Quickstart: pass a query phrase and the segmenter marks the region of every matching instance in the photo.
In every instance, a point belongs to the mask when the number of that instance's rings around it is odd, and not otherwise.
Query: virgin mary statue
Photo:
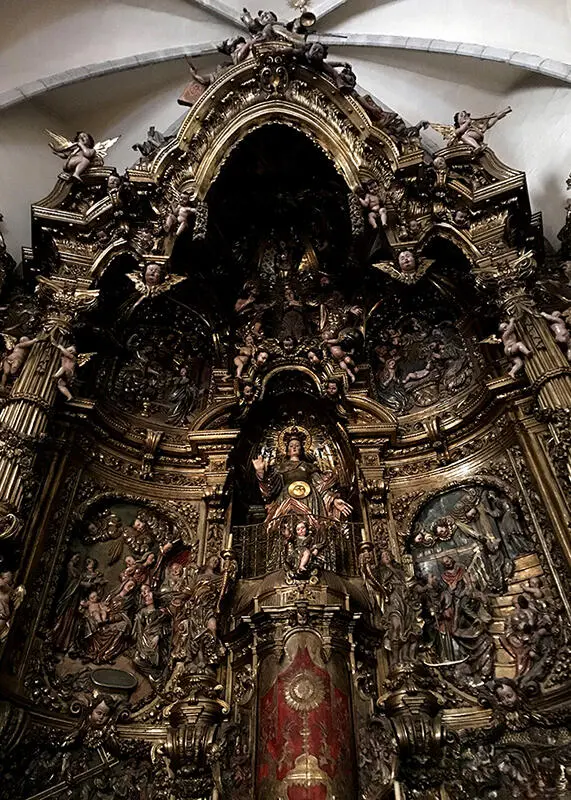
[[[286,431],[283,436],[286,449],[285,455],[273,465],[262,454],[252,461],[261,492],[266,504],[267,513],[265,523],[269,526],[279,525],[281,518],[288,516],[302,517],[318,530],[322,519],[339,520],[350,515],[353,507],[343,500],[338,491],[337,478],[334,472],[321,472],[317,465],[306,455],[304,447],[307,437],[303,430],[293,427]]]

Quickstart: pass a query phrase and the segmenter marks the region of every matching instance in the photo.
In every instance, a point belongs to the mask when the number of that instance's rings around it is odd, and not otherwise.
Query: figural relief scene
[[[220,45],[220,66],[208,75],[193,64],[180,102],[188,111],[175,136],[150,127],[146,140],[133,145],[140,157],[122,175],[111,165],[114,142],[82,131],[72,140],[50,132],[49,145],[63,166],[49,195],[32,206],[32,244],[17,271],[0,240],[4,352],[0,392],[0,797],[24,800],[496,800],[567,797],[571,791],[569,412],[571,405],[568,314],[569,221],[560,233],[561,254],[545,252],[539,214],[531,215],[524,173],[501,162],[487,143],[488,132],[509,110],[478,117],[462,110],[452,124],[408,123],[359,88],[351,64],[332,60],[308,16],[281,22],[272,11],[243,12],[244,32]],[[429,126],[440,139],[436,150],[421,137]]]

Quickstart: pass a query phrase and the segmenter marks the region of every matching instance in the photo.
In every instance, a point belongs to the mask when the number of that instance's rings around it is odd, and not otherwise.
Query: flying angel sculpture
[[[499,121],[513,110],[508,106],[505,110],[478,118],[473,118],[469,112],[464,110],[457,112],[454,116],[454,126],[434,123],[429,123],[432,128],[446,140],[446,146],[452,146],[460,141],[472,148],[476,152],[482,152],[487,146],[484,140],[485,133]]]
[[[49,144],[53,152],[59,157],[67,161],[58,177],[63,180],[68,181],[73,180],[82,181],[82,175],[90,166],[102,165],[107,152],[118,140],[119,136],[96,143],[94,139],[89,133],[80,130],[71,142],[62,136],[47,129],[45,131],[50,139]]]

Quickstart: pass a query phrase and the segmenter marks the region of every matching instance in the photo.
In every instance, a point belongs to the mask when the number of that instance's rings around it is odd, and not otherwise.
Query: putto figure
[[[285,555],[285,561],[286,565],[293,573],[295,577],[308,577],[315,561],[324,545],[323,543],[317,542],[312,532],[305,521],[300,521],[295,526],[295,531],[292,532],[291,526],[288,522],[284,527],[283,534],[286,544]]]
[[[29,348],[39,340],[37,338],[31,339],[27,336],[23,336],[18,340],[6,334],[2,334],[6,347],[7,352],[3,359],[2,366],[1,388],[5,388],[8,378],[18,376],[27,359],[29,354]]]
[[[558,311],[554,311],[550,313],[541,312],[541,315],[550,323],[550,327],[554,335],[555,340],[561,347],[566,356],[567,360],[571,362],[571,335],[566,321],[563,317],[562,313]]]
[[[374,230],[378,230],[378,221],[386,228],[388,220],[384,194],[381,190],[376,180],[369,180],[364,186],[359,200],[361,204],[366,211],[368,221],[370,225]]]
[[[454,116],[455,138],[460,140],[475,150],[480,151],[486,147],[484,140],[485,133],[499,121],[512,111],[510,106],[503,111],[479,118],[472,118],[470,113],[465,110],[457,112]]]
[[[66,400],[71,400],[73,396],[71,390],[71,388],[75,380],[76,369],[86,364],[95,353],[90,353],[78,354],[75,345],[65,347],[59,343],[55,345],[61,352],[61,365],[53,377],[57,382],[57,387],[61,394],[63,394]]]
[[[119,136],[96,143],[92,135],[83,131],[77,133],[72,142],[64,137],[49,130],[45,130],[49,138],[49,144],[53,152],[61,158],[66,160],[63,170],[58,177],[67,181],[74,179],[82,182],[82,175],[89,167],[102,164],[109,149],[121,138]]]
[[[297,427],[292,427],[284,432],[283,438],[286,452],[275,464],[270,464],[269,457],[262,454],[255,458],[252,462],[263,498],[266,502],[266,525],[278,525],[281,517],[292,514],[302,515],[307,519],[309,524],[318,529],[320,517],[338,520],[349,516],[352,511],[352,506],[342,499],[337,487],[337,477],[334,472],[323,473],[305,451],[305,444],[308,438],[306,433]]]
[[[472,148],[478,154],[488,147],[484,141],[485,133],[501,119],[513,110],[509,107],[504,110],[493,114],[478,118],[473,118],[469,112],[465,110],[460,111],[454,114],[454,126],[433,123],[429,125],[446,139],[446,146],[452,146],[460,141]]]
[[[499,330],[504,348],[504,353],[512,361],[512,366],[509,372],[510,377],[514,378],[520,372],[524,365],[524,358],[530,355],[532,351],[522,342],[518,340],[515,330],[515,321],[512,317],[508,322],[500,323]]]
[[[190,223],[196,212],[196,207],[190,192],[186,191],[180,193],[178,201],[174,203],[166,218],[165,225],[166,234],[174,231],[174,236],[178,237],[183,233],[189,229]]]
[[[142,302],[147,299],[152,299],[159,295],[164,293],[187,278],[183,276],[172,274],[165,274],[163,265],[157,262],[153,261],[146,265],[142,276],[138,273],[128,273],[127,276],[133,283],[137,292],[141,296],[135,303],[131,310],[132,311]]]

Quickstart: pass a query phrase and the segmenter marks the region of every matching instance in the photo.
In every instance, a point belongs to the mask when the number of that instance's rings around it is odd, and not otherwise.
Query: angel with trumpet
[[[446,139],[446,146],[452,146],[460,141],[472,148],[476,152],[480,152],[487,147],[484,141],[485,133],[499,121],[513,111],[510,106],[502,111],[474,119],[469,112],[465,110],[460,111],[454,114],[454,126],[430,123],[430,126]]]
[[[515,320],[511,317],[508,322],[502,322],[499,327],[500,338],[492,334],[479,342],[483,344],[494,344],[503,345],[505,356],[511,361],[511,367],[508,373],[510,377],[514,379],[524,366],[524,358],[532,354],[532,350],[527,347],[523,342],[519,340],[515,328]]]
[[[69,402],[72,398],[71,387],[75,379],[76,368],[83,366],[95,355],[95,352],[79,354],[74,344],[67,347],[53,341],[52,342],[57,349],[61,351],[61,362],[60,367],[55,374],[54,378],[57,382],[57,388]]]
[[[119,136],[96,143],[92,135],[84,131],[78,131],[72,142],[62,136],[46,129],[52,151],[59,157],[66,160],[63,170],[58,177],[63,180],[68,181],[74,179],[81,182],[83,173],[91,166],[102,165],[107,152],[118,140]]]

